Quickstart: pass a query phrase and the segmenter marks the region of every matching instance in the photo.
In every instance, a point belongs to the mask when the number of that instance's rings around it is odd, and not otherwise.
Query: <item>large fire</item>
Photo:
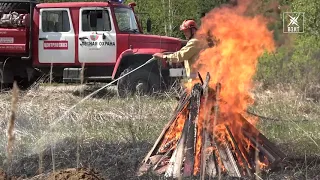
[[[238,0],[238,6],[217,8],[208,13],[202,20],[202,24],[196,35],[202,43],[208,43],[208,34],[212,35],[219,41],[212,47],[206,48],[200,53],[197,61],[193,67],[200,73],[201,77],[207,78],[203,83],[198,80],[194,80],[186,84],[188,92],[181,98],[173,117],[164,129],[153,147],[144,160],[144,165],[140,167],[140,172],[144,172],[152,166],[160,174],[165,172],[167,176],[180,176],[182,171],[185,176],[203,174],[207,168],[219,167],[215,172],[227,171],[237,177],[241,177],[241,174],[252,175],[252,170],[266,167],[283,159],[283,154],[275,148],[273,144],[254,127],[257,120],[245,113],[248,106],[255,101],[250,92],[253,87],[253,77],[256,71],[259,56],[266,50],[270,52],[276,49],[272,33],[267,28],[267,20],[261,16],[245,16],[250,0]],[[208,153],[216,160],[209,160],[210,164],[206,165]],[[240,166],[242,170],[237,167]]]
[[[267,29],[267,20],[262,16],[258,15],[253,17],[245,16],[244,13],[249,4],[250,0],[238,0],[238,5],[233,7],[224,7],[214,9],[205,16],[202,20],[201,26],[197,33],[197,37],[206,43],[202,37],[206,37],[209,31],[219,42],[212,48],[208,48],[202,51],[193,67],[202,75],[205,75],[208,71],[211,76],[210,85],[211,89],[215,87],[217,83],[221,83],[222,87],[220,97],[229,103],[225,106],[221,104],[220,111],[224,113],[232,111],[233,112],[241,112],[247,107],[248,103],[249,92],[252,87],[252,78],[256,71],[256,66],[258,61],[258,57],[262,55],[266,49],[272,52],[275,48],[275,44],[272,32]],[[188,85],[189,88],[198,81],[195,81]]]
[[[258,15],[253,17],[245,16],[245,13],[250,4],[250,0],[239,0],[237,6],[216,8],[210,12],[202,19],[201,26],[196,36],[205,43],[208,43],[201,38],[207,36],[209,32],[217,41],[213,48],[208,48],[201,52],[198,59],[193,68],[197,70],[200,74],[205,75],[208,71],[211,76],[209,87],[214,89],[218,83],[222,84],[219,96],[219,113],[221,118],[217,118],[217,122],[213,122],[215,118],[212,117],[205,119],[201,115],[198,123],[200,128],[206,119],[208,123],[217,136],[224,136],[225,129],[223,125],[228,125],[235,132],[241,128],[242,122],[234,115],[239,113],[243,114],[247,108],[248,105],[253,103],[253,98],[250,93],[253,81],[252,80],[255,73],[258,61],[258,57],[262,55],[265,49],[272,52],[275,48],[272,32],[267,29],[267,20],[262,16]],[[208,103],[204,109],[212,109],[213,103]],[[199,81],[195,80],[186,86],[190,87]],[[197,157],[195,161],[195,166],[200,167],[197,163]],[[251,123],[255,123],[254,119],[250,119]],[[248,144],[249,147],[249,140],[245,140]],[[243,137],[237,137],[241,139],[246,139]],[[202,142],[198,141],[197,145],[199,144]],[[212,126],[213,123],[218,125]],[[197,173],[197,168],[194,172]],[[209,99],[215,97],[209,97]],[[222,138],[220,141],[224,141]]]
[[[250,16],[245,15],[251,2],[250,0],[238,0],[237,6],[227,6],[214,9],[210,12],[202,19],[201,26],[196,35],[203,43],[207,43],[206,39],[209,31],[216,41],[214,47],[205,49],[201,52],[197,61],[193,67],[204,77],[208,71],[211,77],[209,84],[210,88],[214,89],[218,83],[222,84],[219,96],[219,117],[215,123],[214,113],[207,119],[201,114],[197,123],[199,129],[203,128],[205,123],[207,128],[211,128],[214,133],[217,137],[224,137],[226,131],[224,125],[227,125],[235,132],[239,131],[236,135],[238,139],[245,141],[247,147],[250,147],[250,142],[241,135],[240,130],[242,123],[236,114],[243,114],[246,110],[248,105],[252,104],[254,100],[250,92],[253,87],[253,77],[256,72],[257,65],[259,56],[263,54],[265,50],[270,51],[276,50],[272,32],[267,29],[267,19],[260,15]],[[201,138],[199,137],[197,143],[195,165],[194,174],[198,173],[200,156]],[[201,107],[201,111],[211,110],[215,104],[211,99],[216,97],[209,97],[206,107]],[[199,82],[199,80],[194,80],[186,85],[190,90],[193,85]],[[253,125],[257,121],[252,117],[248,119]],[[223,138],[219,138],[222,144],[225,140]],[[263,162],[258,162],[263,166]],[[202,136],[198,132],[198,136]]]

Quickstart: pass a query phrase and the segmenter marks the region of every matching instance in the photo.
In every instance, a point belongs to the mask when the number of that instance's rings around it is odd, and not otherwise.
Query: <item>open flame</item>
[[[225,124],[235,132],[240,131],[242,124],[237,114],[243,114],[246,110],[248,105],[252,104],[254,100],[250,92],[253,86],[253,77],[256,71],[256,67],[258,62],[258,57],[262,55],[266,49],[268,52],[276,50],[272,32],[267,29],[267,19],[260,15],[252,16],[245,15],[252,0],[238,0],[237,6],[227,6],[214,9],[205,16],[202,20],[201,26],[196,35],[203,43],[207,43],[208,31],[217,41],[213,48],[208,48],[201,52],[197,61],[193,67],[203,76],[209,71],[211,78],[209,84],[210,88],[214,89],[218,83],[222,84],[219,96],[219,115],[218,122],[214,122],[214,114],[211,114],[209,118],[199,117],[198,128],[204,128],[203,124],[206,124],[206,128],[211,128],[221,144],[226,140],[222,138],[226,136]],[[197,134],[199,140],[197,143],[195,165],[194,174],[198,173],[199,167],[199,152],[201,145],[201,135]],[[211,110],[215,104],[212,100],[215,97],[209,97],[206,107],[201,107],[201,111]],[[236,133],[236,138],[242,140],[248,150],[250,146],[250,141],[244,137],[241,133]],[[199,79],[185,84],[189,91],[194,84],[199,83]],[[250,117],[249,122],[255,125],[256,119]],[[261,167],[265,166],[264,162],[260,162]]]
[[[256,66],[258,61],[258,57],[262,55],[265,50],[272,51],[275,49],[275,44],[273,38],[272,32],[267,29],[267,19],[259,15],[253,17],[245,16],[245,7],[247,9],[249,0],[239,0],[237,6],[216,8],[207,14],[202,20],[201,26],[196,35],[199,39],[203,40],[203,43],[206,43],[203,37],[206,37],[209,31],[219,42],[212,48],[208,48],[203,51],[194,66],[201,75],[205,75],[207,71],[211,74],[210,87],[214,88],[218,82],[223,85],[221,91],[221,98],[228,102],[228,104],[221,107],[221,112],[242,112],[247,106],[247,100],[250,96],[249,91],[252,87],[252,78],[256,71]],[[194,81],[187,86],[189,87],[198,82]]]
[[[266,27],[267,20],[261,16],[249,16],[245,14],[250,4],[251,0],[238,0],[238,6],[217,8],[208,13],[202,20],[201,26],[196,35],[202,43],[207,43],[207,35],[211,34],[219,40],[217,44],[202,51],[194,67],[206,80],[201,84],[198,79],[186,84],[188,92],[184,93],[172,117],[143,161],[143,165],[139,169],[140,175],[146,172],[152,167],[153,171],[159,174],[165,173],[166,177],[194,176],[207,174],[211,177],[217,176],[223,171],[234,177],[251,176],[259,169],[269,168],[283,159],[285,155],[280,151],[261,133],[255,127],[256,119],[246,115],[247,106],[253,103],[254,99],[250,93],[252,87],[252,79],[256,71],[257,59],[266,51],[273,51],[275,47],[272,34]]]

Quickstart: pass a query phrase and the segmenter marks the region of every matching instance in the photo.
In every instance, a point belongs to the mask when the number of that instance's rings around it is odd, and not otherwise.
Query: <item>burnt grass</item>
[[[54,170],[57,171],[69,168],[86,168],[95,170],[105,179],[119,180],[126,179],[165,179],[150,173],[138,178],[135,173],[139,167],[140,163],[152,146],[167,122],[177,102],[170,94],[156,99],[145,97],[122,100],[109,96],[114,93],[101,94],[86,101],[50,129],[49,126],[69,108],[80,100],[81,96],[72,89],[48,89],[44,87],[20,94],[18,109],[15,125],[16,138],[14,142],[13,159],[9,169],[6,157],[6,130],[10,109],[11,93],[4,93],[0,95],[0,107],[1,119],[0,126],[2,131],[0,145],[1,150],[0,157],[1,162],[0,166],[8,175],[28,179],[35,179],[39,173],[39,166],[42,165],[42,174],[47,175]],[[258,89],[255,105],[250,111],[263,116],[259,121],[258,129],[287,155],[286,159],[275,169],[259,173],[259,177],[263,179],[320,179],[320,147],[320,135],[318,131],[320,127],[319,117],[320,104],[311,100],[296,92],[277,89],[273,91]],[[221,179],[236,179],[225,176]],[[198,177],[188,179],[199,179]]]

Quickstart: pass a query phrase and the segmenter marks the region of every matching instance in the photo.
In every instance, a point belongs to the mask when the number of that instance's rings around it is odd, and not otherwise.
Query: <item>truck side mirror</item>
[[[90,14],[90,27],[96,27],[97,25],[97,12],[93,11],[91,11]]]
[[[149,17],[147,20],[146,26],[147,24],[147,32],[151,32],[151,19]]]

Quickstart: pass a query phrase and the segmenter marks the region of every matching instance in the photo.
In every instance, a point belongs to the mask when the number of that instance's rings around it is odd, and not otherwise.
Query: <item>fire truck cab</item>
[[[27,88],[42,75],[50,73],[56,81],[69,83],[80,81],[80,74],[83,68],[85,82],[109,82],[139,66],[151,58],[155,52],[171,52],[179,50],[186,42],[177,38],[155,35],[145,34],[134,11],[135,3],[124,5],[121,1],[89,2],[38,3],[33,0],[0,0],[0,75],[2,87],[9,87],[16,80],[21,88]],[[160,63],[155,61],[125,77],[117,82],[118,94],[122,97],[137,91],[148,93],[161,90],[164,85],[168,85],[177,78],[186,76],[182,64],[169,64],[165,62]],[[151,28],[151,20],[146,22],[148,33]]]

